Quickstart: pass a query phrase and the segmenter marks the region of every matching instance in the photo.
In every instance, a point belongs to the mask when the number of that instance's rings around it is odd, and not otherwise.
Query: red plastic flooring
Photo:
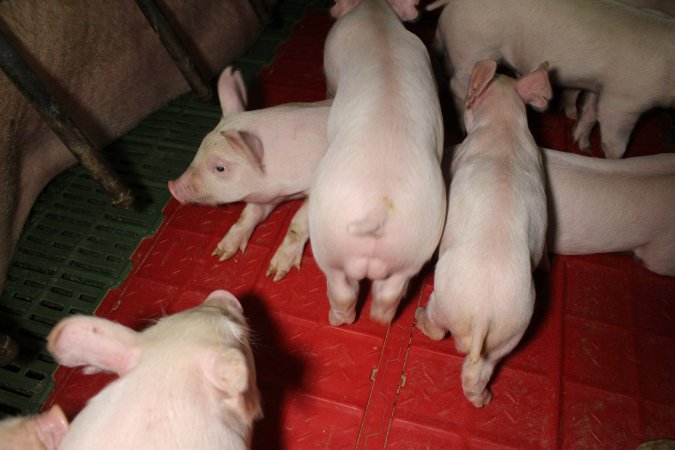
[[[270,259],[299,203],[282,204],[256,231],[245,253],[221,263],[210,253],[243,209],[241,204],[219,207],[181,206],[172,199],[165,208],[166,219],[154,237],[144,240],[133,257],[134,269],[120,288],[110,292],[96,313],[140,330],[152,319],[196,305],[212,290],[226,288],[240,297],[254,334],[254,348],[265,418],[254,426],[255,449],[343,449],[347,448],[432,449],[554,449],[633,449],[642,441],[675,436],[675,279],[652,274],[628,256],[612,254],[577,257],[553,257],[550,272],[537,271],[538,288],[536,313],[524,340],[499,368],[492,382],[493,401],[483,409],[475,409],[463,396],[460,383],[462,357],[455,352],[452,337],[434,343],[414,328],[414,310],[426,303],[433,288],[432,264],[417,278],[389,328],[372,322],[368,316],[370,298],[364,298],[356,324],[336,328],[329,325],[325,281],[312,256],[311,248],[306,249],[300,272],[294,270],[278,283],[264,276]],[[314,11],[296,26],[291,40],[280,47],[275,62],[261,72],[261,83],[253,94],[258,107],[293,101],[312,101],[324,98],[322,66],[323,41],[333,21],[324,11]],[[78,370],[59,368],[56,374],[57,386],[45,407],[58,402],[71,417],[111,378],[104,375],[85,376]],[[539,144],[560,150],[577,151],[571,143],[571,123],[556,111],[532,116],[531,126]],[[666,151],[663,136],[669,121],[663,113],[653,113],[637,128],[628,156]],[[433,32],[433,19],[411,27],[428,42]]]

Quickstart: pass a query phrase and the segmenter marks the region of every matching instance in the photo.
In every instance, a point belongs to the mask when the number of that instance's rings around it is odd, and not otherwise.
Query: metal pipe
[[[0,32],[0,67],[10,80],[36,110],[42,118],[89,173],[103,188],[111,198],[113,205],[126,210],[132,206],[134,197],[130,190],[124,185],[118,176],[103,159],[95,147],[50,94],[42,82],[30,68],[8,41],[2,32]]]
[[[136,0],[136,3],[143,13],[155,32],[157,33],[161,41],[195,94],[200,99],[205,101],[210,99],[213,95],[213,91],[206,80],[199,72],[196,66],[185,47],[167,19],[156,0]]]
[[[270,12],[264,0],[248,0],[261,23],[264,26],[268,25],[272,20]]]

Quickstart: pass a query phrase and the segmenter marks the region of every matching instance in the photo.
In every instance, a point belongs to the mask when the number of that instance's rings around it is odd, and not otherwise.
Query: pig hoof
[[[418,307],[415,312],[415,321],[416,321],[419,326],[421,324],[419,323],[425,320],[425,308],[423,307]]]
[[[571,108],[564,107],[564,113],[567,118],[576,121],[578,118],[578,114],[576,108],[577,107]]]
[[[219,248],[220,247],[216,247],[216,249],[212,252],[212,256],[218,256],[220,262],[231,258],[235,253],[235,251],[228,250]]]
[[[271,264],[267,270],[266,272],[266,276],[269,276],[273,274],[274,274],[273,282],[277,282],[284,278],[288,272],[287,270],[280,269],[275,266]]]
[[[492,400],[492,396],[489,390],[485,389],[484,391],[479,394],[468,394],[466,395],[469,401],[477,408],[481,408],[488,404]]]
[[[337,313],[332,310],[329,313],[329,321],[332,326],[339,326],[345,324],[350,324],[354,322],[355,318],[355,312],[350,313],[352,314]]]
[[[277,271],[273,279],[274,282],[277,282],[284,278],[288,272],[286,271]]]
[[[392,320],[394,316],[396,311],[395,309],[391,310],[386,310],[383,308],[372,308],[370,314],[371,319],[381,324],[385,325],[389,324]]]
[[[592,148],[590,146],[586,146],[584,147],[580,147],[580,151],[583,153],[590,154],[592,153]]]

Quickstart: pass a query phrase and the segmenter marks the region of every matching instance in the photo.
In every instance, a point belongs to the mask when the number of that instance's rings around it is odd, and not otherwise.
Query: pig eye
[[[225,161],[220,160],[216,160],[211,162],[211,172],[216,176],[225,176],[229,171],[229,166],[227,162]]]

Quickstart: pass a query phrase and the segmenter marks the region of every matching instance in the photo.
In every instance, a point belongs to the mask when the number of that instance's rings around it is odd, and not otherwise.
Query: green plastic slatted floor
[[[53,388],[52,375],[57,366],[45,349],[44,340],[53,325],[61,318],[74,313],[92,314],[110,289],[119,286],[131,269],[130,258],[143,237],[153,235],[163,220],[162,210],[170,197],[165,180],[177,177],[191,161],[202,138],[219,120],[220,110],[215,99],[207,103],[200,102],[190,93],[175,100],[143,121],[140,125],[105,150],[106,157],[136,195],[136,206],[131,212],[115,209],[103,191],[80,166],[74,167],[55,178],[39,197],[24,229],[7,282],[0,298],[0,329],[17,340],[21,348],[19,358],[8,366],[0,369],[0,417],[37,412]],[[327,7],[329,0],[281,0],[275,11],[275,18],[252,47],[234,63],[250,84],[260,69],[273,60],[277,46],[290,36],[292,25],[303,17],[306,7]]]

